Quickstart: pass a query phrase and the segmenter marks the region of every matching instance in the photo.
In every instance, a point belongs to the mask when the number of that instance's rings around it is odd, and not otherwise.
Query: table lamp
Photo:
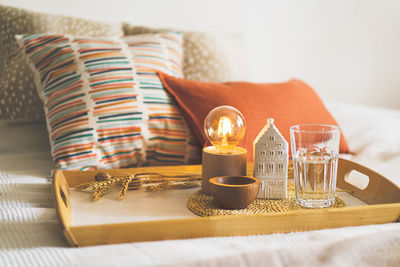
[[[203,193],[210,194],[209,185],[209,179],[218,176],[246,176],[247,158],[247,149],[237,146],[245,134],[246,126],[245,120],[240,111],[233,107],[224,105],[217,107],[210,111],[204,122],[204,130],[206,135],[212,146],[203,147],[202,158],[202,189]]]

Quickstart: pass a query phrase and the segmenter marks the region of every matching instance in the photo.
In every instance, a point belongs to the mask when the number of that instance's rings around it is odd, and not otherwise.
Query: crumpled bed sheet
[[[339,266],[400,266],[400,223],[340,228],[306,232],[240,237],[223,237],[136,243],[78,248],[69,248],[60,231],[60,225],[53,204],[49,174],[53,167],[44,123],[26,123],[1,121],[0,129],[0,266],[170,266]],[[339,103],[329,103],[328,107],[340,124],[354,155],[346,155],[345,157],[372,168],[400,185],[400,111]]]

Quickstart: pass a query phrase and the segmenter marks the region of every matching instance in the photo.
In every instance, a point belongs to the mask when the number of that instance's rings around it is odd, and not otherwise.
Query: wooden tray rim
[[[71,247],[134,242],[218,236],[250,235],[293,232],[362,225],[396,222],[400,220],[400,188],[396,185],[381,175],[357,163],[343,159],[339,159],[338,180],[338,186],[347,188],[351,194],[359,196],[370,203],[366,206],[347,207],[336,209],[309,209],[258,215],[242,215],[205,217],[138,222],[77,226],[71,226],[71,208],[69,202],[69,187],[66,176],[73,173],[79,173],[76,171],[55,170],[53,180],[53,195],[58,216],[61,222],[62,231],[68,243]],[[344,182],[347,176],[352,170],[356,170],[370,177],[370,182],[367,188],[363,190]],[[172,170],[178,168],[201,170],[201,166],[197,165],[190,166],[178,166],[160,167],[166,170]],[[110,169],[109,172],[129,172],[148,169],[154,169],[154,166],[145,168],[123,169]],[[371,190],[372,186],[385,190],[391,189],[382,197],[376,194],[376,190]],[[369,195],[375,199],[378,204],[372,204],[370,199],[364,197]],[[84,171],[87,173],[105,171],[101,170],[98,171]]]

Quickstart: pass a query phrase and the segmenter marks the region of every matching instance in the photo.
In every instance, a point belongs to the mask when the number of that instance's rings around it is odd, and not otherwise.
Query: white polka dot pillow
[[[180,31],[183,33],[184,45],[184,51],[183,70],[185,78],[187,79],[211,82],[220,82],[244,80],[250,80],[251,78],[249,67],[248,57],[246,53],[245,37],[239,34],[222,33],[224,34],[196,32]],[[145,27],[132,26],[124,22],[123,27],[124,34],[128,35],[144,33],[153,33],[171,31],[167,29],[153,29]]]
[[[83,36],[122,36],[121,24],[114,25],[64,16],[33,12],[22,9],[0,5],[0,119],[21,119],[32,120],[43,119],[43,106],[38,97],[35,91],[34,81],[33,76],[23,56],[20,52],[14,36],[18,34],[55,33],[53,32]]]
[[[18,40],[33,68],[40,97],[44,102],[49,136],[52,147],[52,156],[58,168],[84,170],[90,169],[130,167],[144,165],[165,165],[195,163],[199,161],[200,149],[172,98],[167,93],[157,75],[158,70],[176,77],[182,77],[181,59],[182,53],[182,36],[178,33],[136,35],[120,39],[108,38],[79,38],[66,35],[42,34],[18,36]]]

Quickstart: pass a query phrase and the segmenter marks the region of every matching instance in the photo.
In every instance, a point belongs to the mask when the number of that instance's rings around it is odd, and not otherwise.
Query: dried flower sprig
[[[163,187],[165,191],[165,189],[187,189],[201,186],[201,181],[187,181],[183,182],[173,182],[168,184],[167,188]],[[146,185],[139,187],[130,185],[128,188],[128,190],[135,190],[142,189],[148,192],[153,192],[160,191],[157,189],[161,187],[157,184],[149,184],[151,185]]]
[[[131,175],[127,177],[122,181],[121,186],[121,188],[119,196],[119,200],[123,200],[128,189],[129,183],[131,182],[134,177],[134,176]]]
[[[101,197],[105,195],[108,190],[108,188],[106,187],[102,188],[100,188],[96,189],[94,193],[93,192],[92,200],[95,201],[99,200]]]
[[[100,181],[96,181],[81,185],[78,187],[84,191],[96,191],[96,190],[101,188],[110,187],[115,184],[118,183],[119,183],[125,179],[125,177],[111,177],[106,180]]]
[[[112,176],[108,173],[105,172],[96,174],[95,181],[78,186],[78,189],[87,192],[93,192],[92,200],[97,201],[98,200],[107,193],[108,189],[115,185],[120,185],[120,191],[118,199],[122,201],[125,197],[127,190],[143,190],[147,192],[158,192],[170,189],[183,189],[196,187],[201,185],[201,179],[200,175],[166,175],[155,173],[139,173],[134,175],[120,176]]]

